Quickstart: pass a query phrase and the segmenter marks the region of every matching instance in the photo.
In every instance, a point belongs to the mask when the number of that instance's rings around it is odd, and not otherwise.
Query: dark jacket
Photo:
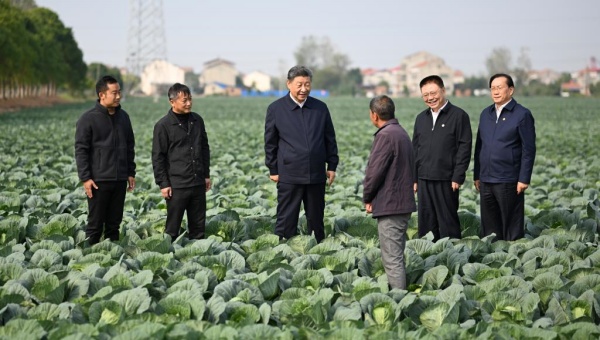
[[[413,186],[413,172],[414,166],[412,145],[408,134],[396,119],[391,119],[376,131],[363,182],[363,202],[372,204],[372,214],[374,218],[385,216],[410,213],[416,211],[416,207]]]
[[[492,183],[513,183],[520,182],[528,184],[530,183],[536,151],[534,119],[530,111],[512,99],[503,109],[497,121],[496,115],[495,104],[484,109],[481,113],[475,148],[474,161],[474,179]]]
[[[465,180],[465,174],[470,162],[472,145],[472,132],[468,114],[460,108],[455,106],[448,102],[439,115],[434,126],[432,114],[429,108],[421,113],[416,117],[412,142],[415,156],[415,183],[418,179],[450,181],[463,184]]]
[[[204,121],[197,113],[191,112],[188,122],[188,129],[181,125],[174,112],[170,109],[169,112],[155,124],[153,135],[152,152],[152,159],[155,181],[161,189],[166,187],[179,188],[186,188],[205,185],[205,178],[210,178],[210,151]]]
[[[79,179],[84,182],[90,179],[96,181],[122,181],[135,176],[136,172],[135,156],[134,149],[135,145],[132,127],[128,114],[119,106],[111,118],[107,109],[97,101],[95,106],[83,114],[76,123],[75,142],[75,155]]]
[[[271,175],[279,175],[279,181],[292,184],[307,184],[324,183],[326,179],[326,170],[335,171],[339,162],[335,133],[330,113],[325,103],[309,96],[301,109],[293,100],[288,94],[272,103],[267,110],[265,124],[265,163]]]

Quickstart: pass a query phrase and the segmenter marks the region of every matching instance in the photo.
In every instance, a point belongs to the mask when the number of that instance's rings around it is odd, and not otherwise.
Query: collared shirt
[[[496,110],[496,123],[498,122],[502,109],[509,103],[513,100],[512,97],[509,101],[499,107],[497,106],[495,106]]]
[[[434,129],[436,121],[441,111],[445,108],[449,101],[447,99],[446,101],[442,107],[436,112],[432,109],[431,110],[432,115],[433,119],[433,123],[432,130]]]
[[[296,100],[292,95],[290,91],[290,97],[301,109],[306,102],[306,99],[301,103]]]

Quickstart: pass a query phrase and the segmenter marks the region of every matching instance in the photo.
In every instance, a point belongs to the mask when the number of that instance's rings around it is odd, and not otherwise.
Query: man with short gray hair
[[[416,206],[413,189],[413,172],[414,166],[412,145],[408,134],[395,117],[395,107],[393,102],[388,96],[379,96],[372,99],[370,103],[370,120],[377,127],[363,182],[363,201],[367,212],[377,219],[382,261],[387,275],[389,285],[394,289],[406,289],[406,279],[404,253],[406,241],[406,232],[412,212],[416,211]]]
[[[267,110],[265,122],[265,163],[269,170],[270,179],[277,184],[278,199],[275,233],[282,239],[288,239],[297,234],[297,228],[300,203],[304,204],[309,232],[313,232],[317,241],[321,242],[325,236],[324,232],[325,184],[331,185],[335,178],[335,172],[339,161],[334,128],[327,105],[321,101],[309,96],[311,88],[312,72],[304,66],[293,66],[288,73],[287,80],[288,94],[272,103]]]
[[[166,200],[167,214],[165,233],[171,236],[172,242],[180,236],[180,229],[184,214],[187,212],[188,222],[188,239],[202,239],[205,235],[206,205],[206,192],[211,189],[210,170],[210,150],[204,120],[200,115],[192,111],[192,95],[190,89],[184,84],[176,83],[168,89],[168,98],[171,108],[154,126],[152,146],[152,162],[155,180],[160,189],[162,197]]]

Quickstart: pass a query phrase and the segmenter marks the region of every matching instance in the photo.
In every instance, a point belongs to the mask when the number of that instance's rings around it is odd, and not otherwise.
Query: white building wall
[[[157,92],[157,89],[162,85],[167,85],[169,86],[175,83],[184,83],[185,79],[185,71],[181,68],[164,60],[155,60],[146,66],[143,71],[141,77],[140,87],[143,93],[147,95],[162,94]]]

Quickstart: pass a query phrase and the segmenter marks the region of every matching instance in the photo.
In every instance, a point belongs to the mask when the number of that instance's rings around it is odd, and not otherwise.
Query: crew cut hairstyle
[[[395,118],[395,107],[394,103],[391,98],[385,95],[381,95],[373,98],[370,102],[370,111],[376,114],[381,120],[386,121],[390,120]]]
[[[292,81],[294,78],[299,77],[309,77],[312,81],[312,71],[306,67],[304,66],[298,65],[293,67],[288,71],[287,78],[288,81]]]
[[[185,95],[191,96],[191,92],[189,88],[185,85],[180,83],[176,83],[170,87],[168,91],[168,96],[169,100],[175,100],[178,96],[179,93],[183,93]]]
[[[445,87],[443,81],[441,77],[437,75],[431,75],[422,79],[420,83],[420,88],[421,88],[427,84],[430,83],[434,83],[440,87],[442,89],[446,88]]]
[[[98,97],[99,98],[101,98],[99,94],[104,92],[108,90],[108,85],[118,83],[117,79],[110,75],[105,75],[98,80],[96,84],[96,93]]]
[[[507,74],[503,73],[497,73],[499,74],[495,74],[490,78],[489,85],[490,89],[491,87],[491,85],[494,79],[501,77],[505,77],[507,80],[507,84],[509,88],[512,87],[514,88],[514,82],[511,76]]]

